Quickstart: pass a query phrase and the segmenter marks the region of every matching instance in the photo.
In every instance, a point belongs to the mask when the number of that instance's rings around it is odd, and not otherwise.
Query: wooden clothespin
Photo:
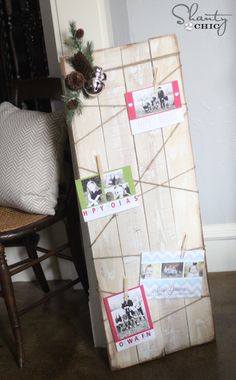
[[[103,172],[104,174],[102,164],[101,162],[101,158],[100,155],[97,155],[95,156],[96,160],[97,170],[102,181],[103,177]]]
[[[160,83],[160,71],[158,67],[157,66],[155,73],[154,80],[153,78],[153,83],[154,91],[156,91]]]
[[[185,248],[187,239],[187,234],[185,234],[183,238],[183,240],[181,246],[181,250],[180,257],[183,258],[184,258],[184,257],[186,250]]]
[[[127,276],[124,276],[123,281],[123,288],[124,296],[124,300],[127,300],[128,298],[128,280]]]
[[[60,68],[62,77],[65,78],[66,76],[65,61],[65,56],[61,56],[63,57],[60,57]]]

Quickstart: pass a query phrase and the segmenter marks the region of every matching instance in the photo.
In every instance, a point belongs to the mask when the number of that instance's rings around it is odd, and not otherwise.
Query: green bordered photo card
[[[88,177],[76,180],[76,188],[79,201],[82,211],[83,217],[86,222],[130,209],[138,206],[138,201],[139,197],[136,193],[135,187],[130,166],[127,166],[103,173],[102,177],[98,174]]]

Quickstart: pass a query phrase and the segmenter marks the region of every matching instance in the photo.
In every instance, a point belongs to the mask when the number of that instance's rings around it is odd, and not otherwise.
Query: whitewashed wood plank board
[[[175,35],[158,37],[141,43],[96,51],[94,55],[95,63],[103,67],[107,74],[106,87],[98,97],[91,100],[86,100],[82,116],[74,116],[71,131],[71,147],[75,152],[74,164],[76,176],[87,176],[97,172],[95,156],[100,155],[104,171],[130,165],[140,199],[140,207],[115,215],[89,222],[87,228],[83,228],[84,239],[87,243],[88,254],[87,265],[95,268],[98,296],[101,302],[103,325],[97,325],[96,329],[105,330],[110,365],[113,370],[123,368],[160,357],[166,354],[209,341],[214,338],[214,330],[206,270],[205,269],[202,297],[191,299],[148,300],[151,316],[156,334],[155,339],[124,351],[117,353],[103,301],[104,296],[123,291],[123,277],[127,275],[129,287],[139,286],[141,252],[146,251],[180,250],[185,236],[185,249],[204,248],[199,207],[199,201],[188,121],[187,109],[183,85],[179,48]],[[185,117],[183,122],[143,134],[132,136],[123,93],[152,85],[157,67],[160,82],[178,80]],[[63,70],[67,75],[71,68],[66,64]],[[90,278],[91,284],[94,291],[94,279]],[[90,277],[95,272],[89,269]]]

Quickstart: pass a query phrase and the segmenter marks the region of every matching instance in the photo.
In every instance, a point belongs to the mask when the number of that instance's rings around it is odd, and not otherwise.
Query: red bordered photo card
[[[183,121],[183,113],[178,82],[177,80],[159,85],[156,89],[152,86],[147,88],[125,93],[125,97],[128,115],[130,122],[132,133],[135,134],[141,133],[153,130],[174,124]]]
[[[142,343],[150,339],[154,338],[155,334],[146,297],[143,286],[142,285],[129,289],[126,295],[122,292],[104,298],[104,302],[113,336],[117,351],[121,351]]]

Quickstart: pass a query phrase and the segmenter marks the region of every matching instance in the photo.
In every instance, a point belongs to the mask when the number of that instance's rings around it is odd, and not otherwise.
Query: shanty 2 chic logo
[[[176,5],[172,9],[172,13],[177,19],[177,24],[183,25],[186,30],[190,31],[194,29],[199,30],[215,30],[218,36],[222,36],[225,34],[227,26],[228,18],[231,14],[220,13],[218,9],[212,13],[208,13],[200,14],[199,7],[198,3],[194,3],[190,6],[181,3]]]

